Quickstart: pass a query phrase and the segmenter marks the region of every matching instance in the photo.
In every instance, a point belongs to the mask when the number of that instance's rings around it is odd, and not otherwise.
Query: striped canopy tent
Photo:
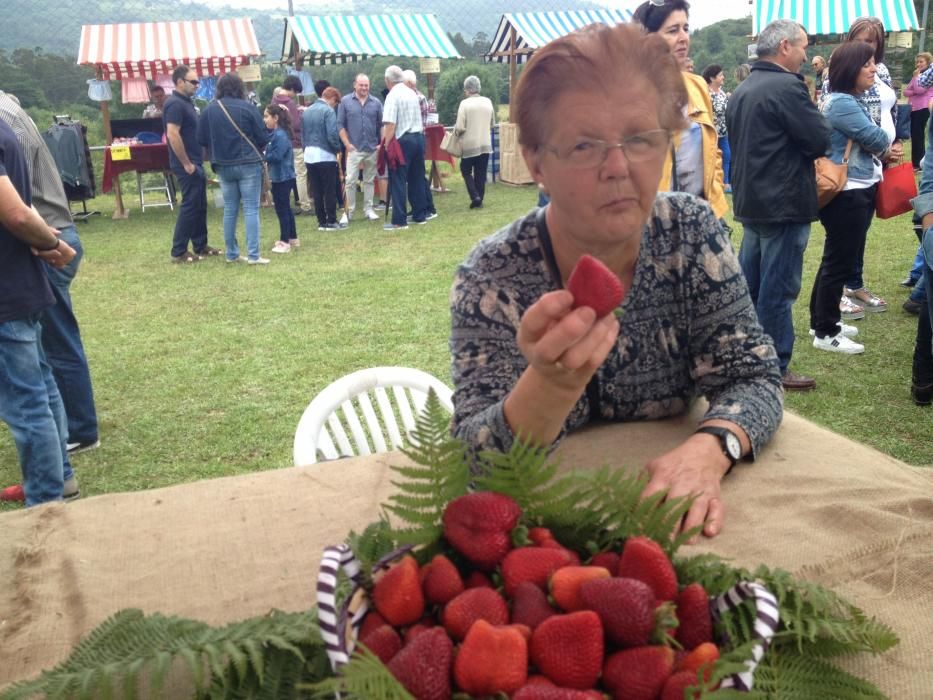
[[[590,10],[507,13],[501,17],[497,31],[485,56],[487,62],[509,62],[510,121],[513,101],[512,96],[515,84],[516,69],[517,65],[526,62],[535,50],[542,47],[551,41],[588,25],[596,23],[611,25],[632,21],[633,12],[629,10],[617,9]]]
[[[792,19],[801,24],[810,35],[845,34],[854,20],[860,17],[878,17],[887,31],[905,31],[918,30],[920,26],[912,0],[756,0],[753,16],[753,34],[757,36],[763,28],[775,19]]]
[[[197,71],[199,75],[214,75],[230,71],[249,63],[250,57],[260,55],[258,42],[250,18],[202,20],[170,22],[88,25],[82,27],[78,59],[78,65],[96,65],[100,79],[120,79],[134,77],[152,78],[156,75],[170,73],[179,65],[188,65]]]
[[[383,15],[307,15],[286,17],[282,56],[284,62],[294,62],[297,66],[305,60],[314,65],[321,65],[356,62],[375,56],[390,56],[449,59],[461,57],[433,14],[387,14]]]

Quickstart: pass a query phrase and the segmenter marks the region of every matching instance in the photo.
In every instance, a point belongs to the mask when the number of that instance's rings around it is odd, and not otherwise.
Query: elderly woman
[[[223,226],[227,261],[232,263],[245,260],[250,264],[268,264],[269,260],[260,256],[260,235],[259,206],[263,180],[262,153],[270,138],[259,110],[245,99],[245,89],[242,79],[234,73],[226,73],[218,79],[215,99],[204,110],[198,122],[197,141],[209,150],[212,166],[220,181],[224,202]],[[237,222],[241,201],[244,213],[247,253],[247,258],[241,257],[236,234]]]
[[[859,252],[864,250],[865,238],[874,213],[877,186],[882,176],[882,159],[887,157],[893,139],[871,120],[867,105],[859,98],[874,84],[876,71],[872,48],[868,44],[857,41],[848,41],[839,46],[831,56],[829,74],[834,91],[825,102],[822,111],[833,131],[828,155],[834,163],[848,162],[847,181],[844,190],[819,211],[819,217],[826,231],[822,260],[815,279],[810,301],[811,324],[814,348],[836,353],[855,354],[864,352],[864,346],[852,340],[858,333],[857,328],[841,322],[841,312],[838,301],[847,277],[855,266]]]
[[[672,136],[684,128],[684,110],[688,100],[681,74],[665,42],[628,25],[595,25],[554,41],[536,53],[522,74],[516,97],[522,151],[532,177],[550,194],[550,206],[535,210],[480,243],[457,272],[451,295],[455,434],[477,449],[508,450],[516,435],[547,447],[589,422],[656,419],[683,414],[699,394],[710,402],[698,431],[672,451],[658,456],[645,466],[651,477],[645,495],[666,489],[673,498],[692,493],[698,497],[682,525],[688,529],[701,524],[708,537],[720,532],[724,515],[719,482],[739,458],[753,458],[772,436],[782,417],[782,393],[775,349],[759,324],[733,249],[706,201],[684,193],[657,194]],[[563,285],[582,254],[596,256],[618,276],[627,292],[620,320],[612,312],[599,319],[591,307],[572,308],[573,298]]]
[[[703,71],[702,76],[708,85],[714,114],[714,122],[718,136],[718,143],[722,156],[725,192],[731,192],[730,179],[731,150],[728,138],[725,117],[729,96],[723,88],[725,76],[721,66],[717,64],[712,64]]]
[[[665,161],[660,189],[664,191],[679,191],[697,195],[708,201],[718,219],[724,217],[728,209],[724,186],[724,175],[718,135],[709,91],[703,78],[688,71],[690,39],[689,30],[689,3],[685,0],[668,0],[660,5],[646,1],[636,9],[633,19],[651,33],[656,33],[665,40],[679,67],[688,97],[686,112],[688,123],[686,128],[673,135],[673,148]]]
[[[335,109],[341,99],[341,93],[335,88],[328,86],[323,89],[319,98],[309,108],[305,109],[301,119],[301,133],[305,151],[304,157],[311,189],[314,194],[314,203],[319,232],[346,228],[347,224],[338,224],[336,213],[337,208],[338,158],[341,142],[339,136]]]
[[[480,95],[481,84],[478,76],[470,75],[464,81],[463,86],[465,97],[459,104],[454,131],[460,138],[462,149],[460,168],[471,202],[470,209],[481,208],[483,203],[489,155],[492,151],[491,130],[494,125],[494,111],[492,103],[488,98]]]

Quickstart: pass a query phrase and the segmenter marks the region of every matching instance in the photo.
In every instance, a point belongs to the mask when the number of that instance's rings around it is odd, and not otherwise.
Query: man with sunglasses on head
[[[196,137],[198,117],[192,98],[199,85],[197,73],[186,65],[179,65],[171,75],[176,88],[163,105],[163,121],[168,144],[170,166],[180,186],[182,196],[175,227],[171,255],[172,263],[194,263],[209,255],[220,255],[220,250],[208,246],[207,217],[206,177],[203,167],[203,153]],[[189,239],[194,252],[188,250]]]

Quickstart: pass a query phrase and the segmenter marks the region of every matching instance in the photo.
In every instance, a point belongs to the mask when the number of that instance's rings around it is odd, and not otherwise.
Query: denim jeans
[[[237,222],[241,200],[243,205],[247,254],[249,260],[257,260],[260,256],[260,240],[259,209],[262,184],[262,164],[258,162],[233,165],[219,165],[214,168],[219,176],[224,202],[223,226],[227,260],[236,260],[240,255],[240,250],[236,235]]]
[[[405,225],[407,221],[406,210],[406,201],[410,202],[413,221],[418,222],[425,221],[427,214],[425,196],[424,136],[420,133],[407,133],[397,140],[402,149],[405,161],[405,165],[399,165],[390,175],[390,183],[392,203],[392,216],[391,220],[394,225]]]
[[[202,165],[197,165],[194,174],[188,175],[182,167],[173,167],[172,171],[179,183],[182,196],[182,201],[178,211],[174,232],[171,256],[177,257],[186,253],[189,240],[195,253],[206,249],[208,242],[207,219],[206,176]]]
[[[57,303],[43,311],[41,318],[42,335],[41,342],[64,405],[68,427],[68,442],[93,443],[98,439],[98,424],[90,373],[77,320],[74,315],[70,293],[70,286],[83,256],[83,247],[74,225],[61,229],[61,239],[75,249],[76,257],[61,270],[45,264],[46,272]]]
[[[336,213],[337,207],[336,187],[338,170],[336,161],[307,164],[307,177],[315,193],[314,202],[314,208],[319,227],[337,224],[337,219]]]
[[[912,380],[914,384],[924,386],[933,383],[933,300],[928,294],[921,300],[921,307],[918,322],[918,327],[913,358]],[[923,273],[920,281],[926,285],[933,285],[933,228],[929,228],[924,233],[922,247],[924,254],[924,260]],[[932,150],[928,146],[928,154]]]
[[[722,154],[722,164],[724,175],[724,184],[728,186],[731,182],[730,176],[731,166],[731,148],[728,137],[718,137],[718,145]]]
[[[66,451],[67,423],[63,404],[50,368],[44,356],[40,340],[41,328],[38,314],[0,323],[0,417],[10,427],[19,457],[27,506],[63,499],[63,483],[74,476]]]
[[[800,291],[804,253],[810,236],[810,223],[783,223],[779,224],[743,224],[744,236],[739,255],[739,261],[762,327],[773,338],[782,374],[786,374],[791,359],[795,337],[793,328],[792,307]]]
[[[293,178],[286,181],[272,183],[272,193],[273,201],[280,228],[280,241],[287,243],[292,240],[297,238],[295,217],[290,202],[290,196],[296,181]]]

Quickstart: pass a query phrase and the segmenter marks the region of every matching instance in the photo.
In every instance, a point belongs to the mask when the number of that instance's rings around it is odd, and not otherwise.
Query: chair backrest
[[[449,411],[453,411],[452,390],[435,377],[420,370],[401,367],[375,367],[354,372],[335,381],[320,392],[305,409],[296,430],[293,448],[295,466],[317,463],[319,453],[323,459],[386,452],[400,447],[408,433],[414,428],[416,418],[425,406],[429,389],[434,389],[441,404]]]

